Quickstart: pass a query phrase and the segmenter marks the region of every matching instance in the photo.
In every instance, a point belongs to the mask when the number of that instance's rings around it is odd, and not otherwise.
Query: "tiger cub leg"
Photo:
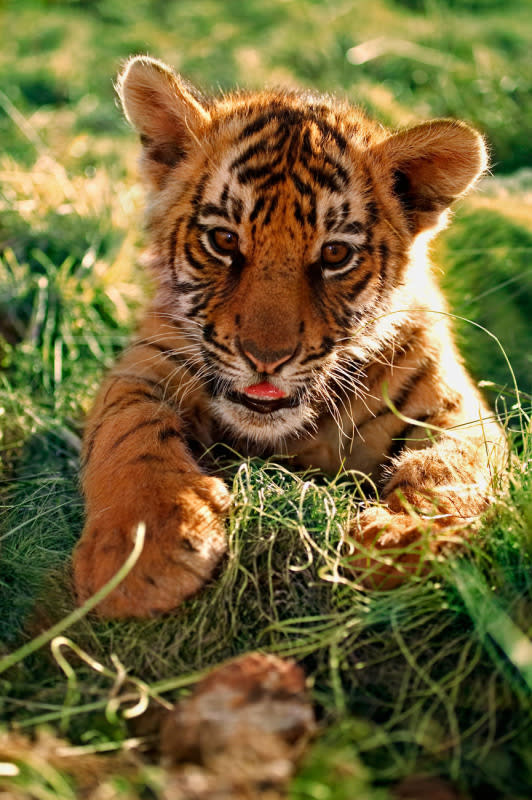
[[[132,549],[138,522],[146,525],[144,548],[136,564],[120,585],[99,604],[96,611],[106,617],[150,616],[173,609],[202,586],[225,551],[223,516],[229,504],[229,492],[220,480],[203,474],[187,450],[182,435],[182,424],[175,410],[157,395],[157,384],[155,380],[129,373],[123,377],[115,375],[104,385],[87,425],[83,457],[85,463],[82,480],[86,504],[86,523],[74,556],[74,580],[79,602],[83,602],[106,583],[124,563]]]
[[[353,531],[356,551],[350,565],[360,583],[368,587],[390,589],[402,584],[409,575],[425,574],[429,569],[431,558],[460,546],[474,528],[480,514],[487,508],[493,493],[493,480],[504,460],[505,448],[502,433],[497,426],[491,424],[488,439],[482,435],[461,440],[445,435],[430,446],[416,450],[408,449],[394,463],[394,468],[381,494],[382,504],[370,506],[360,514]]]

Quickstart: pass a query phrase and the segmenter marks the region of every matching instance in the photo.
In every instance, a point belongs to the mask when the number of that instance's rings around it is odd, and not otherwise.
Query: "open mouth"
[[[295,395],[287,396],[282,392],[274,387],[270,384],[259,384],[245,388],[244,392],[231,391],[226,394],[226,398],[232,402],[240,404],[251,410],[261,414],[267,414],[285,408],[293,408],[300,405],[301,399],[299,395]]]

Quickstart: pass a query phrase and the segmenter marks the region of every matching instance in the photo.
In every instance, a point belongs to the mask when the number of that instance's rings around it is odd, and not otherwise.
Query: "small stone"
[[[392,794],[395,800],[461,800],[461,796],[449,783],[438,777],[423,775],[414,775],[406,778],[395,787]]]
[[[193,779],[198,789],[195,793],[189,785],[189,797],[248,797],[273,798],[288,783],[305,748],[315,731],[314,713],[305,689],[305,674],[295,663],[267,655],[252,653],[213,670],[196,688],[190,697],[180,702],[164,721],[161,730],[161,752],[165,766],[182,765],[175,775],[174,796],[179,797],[178,784],[187,796],[184,784]],[[202,779],[206,790],[198,790]]]

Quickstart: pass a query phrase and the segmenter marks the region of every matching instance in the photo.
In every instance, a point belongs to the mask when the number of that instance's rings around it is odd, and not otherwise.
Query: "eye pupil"
[[[326,244],[322,248],[321,255],[322,263],[326,266],[343,266],[351,255],[352,249],[349,245],[341,242],[334,242]]]
[[[209,239],[214,249],[223,254],[228,254],[236,252],[238,249],[238,235],[231,231],[221,228],[217,228],[209,232]]]

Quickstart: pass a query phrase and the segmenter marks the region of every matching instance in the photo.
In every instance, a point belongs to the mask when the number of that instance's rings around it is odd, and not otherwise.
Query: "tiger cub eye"
[[[347,244],[340,242],[330,242],[322,247],[321,256],[322,264],[327,267],[340,267],[346,264],[352,253],[352,248]]]
[[[239,239],[237,234],[226,229],[220,228],[216,228],[208,232],[209,240],[213,248],[218,252],[222,254],[231,254],[237,252]]]

